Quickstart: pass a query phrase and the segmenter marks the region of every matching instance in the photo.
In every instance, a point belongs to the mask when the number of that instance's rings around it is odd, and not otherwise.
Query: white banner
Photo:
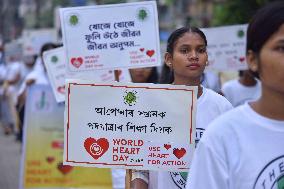
[[[83,74],[79,72],[69,72],[66,68],[66,60],[63,46],[58,48],[50,50],[44,52],[43,57],[43,59],[52,88],[57,102],[61,102],[65,101],[65,79],[88,79],[93,80],[97,82],[110,82],[115,81],[115,78],[114,71],[110,70],[102,70],[90,71],[86,73]],[[121,69],[119,70],[118,71],[119,81],[127,82],[131,80],[129,72],[127,69]]]
[[[159,66],[161,62],[160,57],[160,49],[158,25],[157,9],[155,0],[145,2],[108,5],[65,8],[60,9],[60,13],[63,38],[63,43],[66,49],[66,55],[68,64],[67,69],[72,72],[85,71],[103,69],[135,68],[142,67]]]
[[[227,71],[232,71],[243,70],[247,69],[246,58],[246,35],[247,25],[234,25],[232,26],[217,27],[211,28],[206,28],[202,29],[206,35],[208,44],[209,66],[206,68],[210,70]]]
[[[81,80],[74,80],[67,83],[68,88],[67,101],[65,105],[65,135],[64,164],[74,166],[103,167],[150,170],[175,170],[180,171],[188,169],[195,147],[195,122],[197,91],[197,87],[169,85],[139,84],[109,83],[92,83]]]

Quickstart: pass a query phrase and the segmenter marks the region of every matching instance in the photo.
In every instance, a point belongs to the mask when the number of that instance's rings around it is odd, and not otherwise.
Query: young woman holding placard
[[[196,142],[197,144],[208,124],[218,116],[232,108],[232,105],[222,96],[209,89],[204,88],[201,84],[201,78],[208,61],[207,48],[207,41],[203,32],[197,28],[193,27],[182,27],[182,28],[175,30],[168,39],[167,50],[165,57],[165,64],[163,69],[161,83],[170,83],[176,85],[181,85],[198,86],[198,93],[196,121]],[[187,173],[173,172],[137,171],[133,171],[132,176],[132,188],[137,189],[173,189],[185,188],[186,178]]]

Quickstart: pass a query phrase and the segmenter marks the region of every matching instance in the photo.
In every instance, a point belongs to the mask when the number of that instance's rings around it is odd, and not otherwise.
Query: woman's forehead
[[[203,38],[197,33],[191,32],[187,32],[181,36],[177,41],[175,45],[178,46],[186,45],[189,46],[205,46],[205,42]]]

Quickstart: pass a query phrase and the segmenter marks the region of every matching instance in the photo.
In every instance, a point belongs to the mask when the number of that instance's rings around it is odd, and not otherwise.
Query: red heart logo
[[[57,149],[63,149],[64,147],[64,142],[62,141],[54,141],[51,143],[51,147]]]
[[[48,163],[52,163],[55,159],[56,158],[50,156],[46,158],[46,160]]]
[[[107,139],[103,138],[101,138],[97,140],[93,138],[90,137],[86,139],[84,143],[84,146],[86,150],[93,158],[97,160],[99,158],[107,151],[109,147],[109,143]]]
[[[140,48],[140,51],[143,52],[144,50],[144,48]]]
[[[186,153],[186,150],[184,148],[178,149],[179,148],[174,148],[173,150],[173,154],[179,159],[183,157]]]
[[[241,62],[245,61],[245,57],[240,57],[239,60]]]
[[[63,165],[62,161],[61,163],[59,163],[57,167],[60,172],[64,175],[69,174],[67,173],[71,173],[69,172],[74,168],[72,166],[68,165]]]
[[[164,144],[164,146],[167,150],[171,148],[171,145],[169,144]]]
[[[155,51],[153,50],[150,50],[146,51],[146,54],[150,57],[152,57],[154,55]]]
[[[59,86],[57,89],[58,92],[62,94],[65,94],[65,86],[63,85],[64,86]]]
[[[83,59],[80,57],[76,58],[71,58],[71,63],[74,67],[79,68],[83,63]]]

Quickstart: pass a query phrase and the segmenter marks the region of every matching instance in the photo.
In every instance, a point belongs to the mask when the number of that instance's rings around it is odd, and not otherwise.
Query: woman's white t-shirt
[[[262,116],[257,113],[247,103],[227,113],[212,122],[201,140],[195,153],[194,159],[191,167],[190,174],[187,185],[187,189],[240,189],[284,189],[284,121],[273,120]]]
[[[220,115],[224,113],[233,108],[229,101],[224,97],[209,89],[203,87],[203,94],[198,98],[197,102],[196,125],[196,143],[198,143],[203,134],[203,133],[209,124],[211,122]],[[150,171],[148,189],[181,189],[185,188],[186,184],[187,174],[186,172],[177,172],[157,171]]]

